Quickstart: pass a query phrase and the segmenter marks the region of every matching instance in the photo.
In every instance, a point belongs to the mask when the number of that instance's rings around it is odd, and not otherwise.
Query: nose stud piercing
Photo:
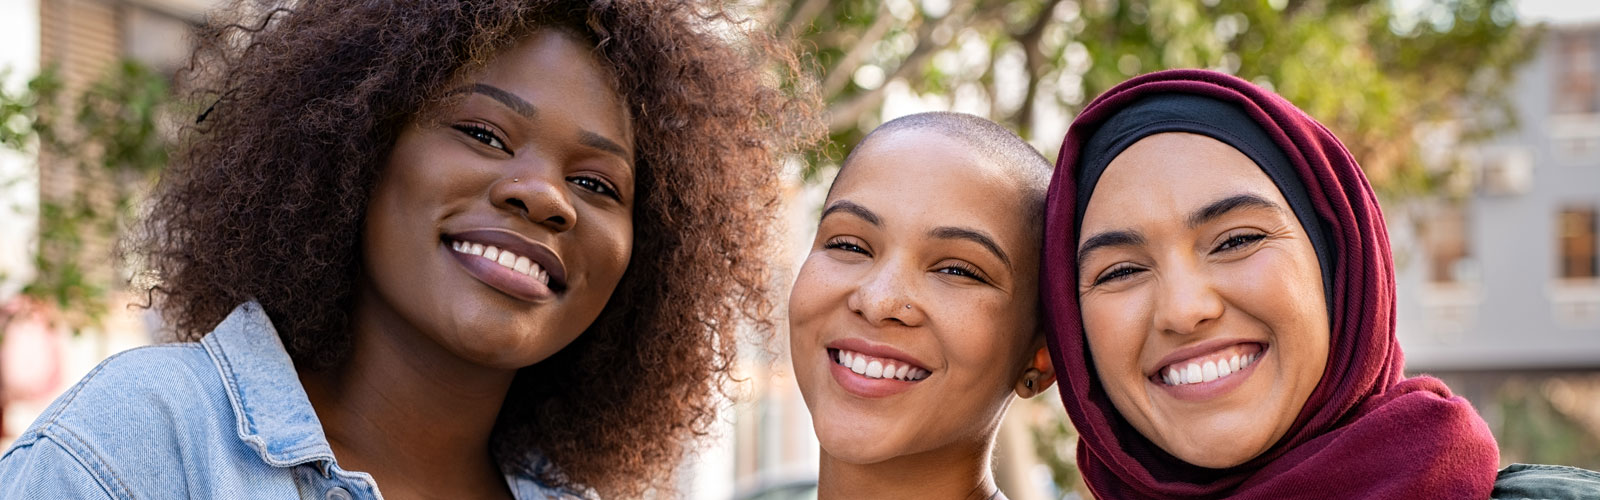
[[[518,178],[514,178],[513,181],[513,183],[519,182],[521,180]]]
[[[911,309],[912,305],[908,303],[908,304],[905,305],[906,310],[907,309]]]

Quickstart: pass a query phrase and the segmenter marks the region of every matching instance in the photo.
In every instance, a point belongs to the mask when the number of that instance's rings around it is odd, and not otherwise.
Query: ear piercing
[[[1034,381],[1030,378],[1025,380],[1025,387],[1030,390],[1032,390],[1034,385]]]

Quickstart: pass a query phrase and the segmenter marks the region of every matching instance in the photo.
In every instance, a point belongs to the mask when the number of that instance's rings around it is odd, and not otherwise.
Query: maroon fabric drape
[[[1091,102],[1072,125],[1063,143],[1048,199],[1041,293],[1049,328],[1048,345],[1060,378],[1060,394],[1079,435],[1078,465],[1089,488],[1101,498],[1486,498],[1492,489],[1498,466],[1498,449],[1485,423],[1465,399],[1453,396],[1441,381],[1428,377],[1403,378],[1403,356],[1394,333],[1395,281],[1388,237],[1375,193],[1355,160],[1332,133],[1283,98],[1230,75],[1205,70],[1171,70],[1139,76],[1113,88]],[[1284,150],[1304,183],[1320,218],[1328,221],[1334,252],[1330,352],[1324,376],[1285,436],[1261,456],[1229,470],[1200,468],[1174,458],[1142,436],[1118,414],[1095,375],[1087,349],[1077,293],[1075,180],[1080,149],[1100,124],[1141,97],[1171,93],[1198,94],[1238,105]]]

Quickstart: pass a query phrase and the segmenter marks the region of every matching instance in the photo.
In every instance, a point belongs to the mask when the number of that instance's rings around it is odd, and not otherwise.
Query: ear
[[[1032,359],[1023,371],[1014,386],[1017,396],[1024,398],[1030,398],[1044,392],[1052,386],[1056,379],[1056,374],[1043,338],[1041,335],[1034,343]]]

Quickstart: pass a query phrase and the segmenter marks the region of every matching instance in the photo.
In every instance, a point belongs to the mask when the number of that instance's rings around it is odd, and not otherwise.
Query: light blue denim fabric
[[[268,318],[257,303],[242,304],[199,343],[168,344],[134,349],[109,357],[51,405],[0,458],[0,499],[322,499],[337,500],[382,498],[370,474],[340,469],[291,361]],[[517,499],[578,498],[574,492],[551,488],[522,473],[507,473],[507,483]]]

